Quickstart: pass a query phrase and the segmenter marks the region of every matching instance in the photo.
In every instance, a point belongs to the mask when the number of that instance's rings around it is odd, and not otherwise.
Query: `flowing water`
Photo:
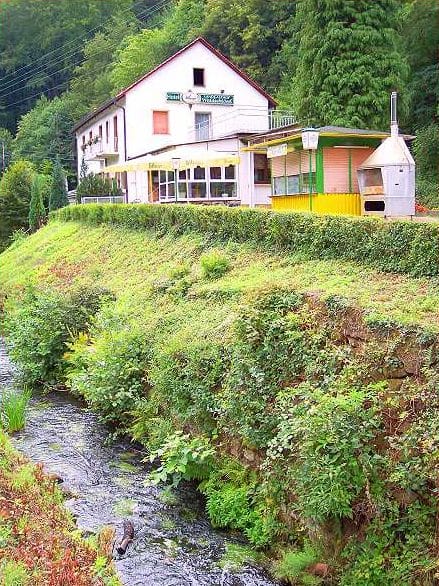
[[[56,474],[63,479],[63,487],[72,495],[66,503],[77,519],[78,527],[86,532],[97,532],[103,525],[113,525],[117,531],[117,544],[122,536],[122,524],[124,519],[132,520],[135,528],[135,538],[124,556],[115,555],[115,563],[123,585],[135,586],[276,586],[261,568],[249,565],[234,571],[221,562],[224,553],[229,545],[245,544],[242,538],[214,530],[205,516],[202,499],[193,487],[187,485],[177,491],[175,502],[167,505],[160,488],[145,485],[149,469],[142,461],[144,454],[129,442],[108,443],[109,431],[94,414],[66,393],[57,393],[42,397],[34,397],[29,405],[25,430],[15,437],[16,446],[35,462],[42,462],[47,472]],[[0,343],[0,390],[13,384],[13,369],[3,344]]]

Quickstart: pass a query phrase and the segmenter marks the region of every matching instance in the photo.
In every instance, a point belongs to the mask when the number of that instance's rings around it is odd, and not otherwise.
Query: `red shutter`
[[[153,111],[153,134],[169,134],[168,111]]]

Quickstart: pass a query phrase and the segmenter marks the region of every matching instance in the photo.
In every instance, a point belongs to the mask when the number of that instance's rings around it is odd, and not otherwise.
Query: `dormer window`
[[[200,68],[194,68],[193,71],[193,82],[194,86],[205,86],[205,70]]]

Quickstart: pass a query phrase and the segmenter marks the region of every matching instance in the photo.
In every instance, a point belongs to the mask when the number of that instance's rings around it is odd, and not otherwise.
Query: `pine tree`
[[[333,125],[353,127],[385,129],[389,124],[389,95],[392,90],[401,90],[408,70],[404,60],[398,49],[400,42],[398,35],[398,1],[392,0],[299,0],[297,7],[297,27],[298,43],[297,68],[290,87],[292,105],[301,121],[307,125]],[[401,110],[406,96],[402,95]]]
[[[67,206],[69,202],[68,203],[66,180],[65,175],[60,162],[58,158],[54,164],[52,178],[52,183],[50,196],[49,203],[49,210],[52,211]]]
[[[43,225],[46,215],[43,199],[42,184],[44,179],[38,175],[34,179],[32,184],[30,205],[29,212],[29,227],[32,232],[36,231]]]

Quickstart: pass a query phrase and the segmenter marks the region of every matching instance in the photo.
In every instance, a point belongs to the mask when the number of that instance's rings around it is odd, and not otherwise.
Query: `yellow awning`
[[[216,151],[206,151],[182,149],[176,149],[154,156],[147,156],[144,160],[128,162],[113,165],[103,168],[101,172],[108,173],[130,172],[143,171],[174,171],[174,159],[179,159],[179,170],[186,170],[190,168],[203,167],[217,167],[235,165],[240,164],[240,158],[237,154],[229,153],[223,153]]]

